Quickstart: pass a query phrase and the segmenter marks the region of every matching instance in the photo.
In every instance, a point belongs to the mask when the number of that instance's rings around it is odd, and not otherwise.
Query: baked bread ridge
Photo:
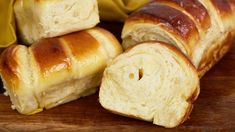
[[[208,70],[209,71],[216,63],[218,63],[221,58],[229,51],[231,47],[235,42],[233,33],[230,33],[226,36],[224,36],[216,41],[214,45],[211,46],[203,56],[202,61],[201,59],[200,64],[198,68],[198,73],[200,78],[204,76]]]
[[[170,6],[165,5],[159,2],[157,2],[153,1],[148,4],[142,8],[138,11],[132,14],[126,21],[122,33],[123,45],[125,49],[134,44],[137,42],[152,40],[162,41],[168,43],[174,44],[176,46],[184,53],[189,56],[191,56],[192,52],[191,53],[192,50],[195,46],[195,42],[198,40],[199,36],[198,29],[196,28],[196,24],[185,14],[178,10]],[[129,37],[135,41],[133,42],[128,41]],[[144,35],[147,34],[151,34],[153,35],[149,37]],[[151,27],[149,28],[147,27],[151,25]],[[144,28],[148,28],[148,29],[144,30]]]
[[[196,65],[198,69],[199,76],[201,77],[208,71],[228,52],[234,41],[235,37],[234,30],[235,32],[235,26],[234,22],[235,22],[234,4],[233,0],[227,0],[223,1],[219,0],[210,0],[206,1],[200,0],[200,1],[207,9],[210,15],[210,17],[214,19],[214,20],[217,24],[218,25],[213,27],[218,29],[220,30],[216,32],[216,30],[211,32],[210,35],[208,32],[208,38],[211,37],[212,39],[208,42],[206,42],[207,46],[202,47],[202,48],[198,50],[194,50],[195,56],[197,56],[196,54],[201,53],[201,56],[199,60],[197,57],[193,60],[192,59],[193,63],[197,59],[196,64]],[[211,34],[217,34],[212,37]]]
[[[16,18],[18,28],[19,32],[19,37],[23,43],[27,44],[31,44],[42,38],[54,37],[67,34],[69,33],[78,31],[94,27],[99,22],[98,5],[97,0],[39,0],[16,0],[14,6],[14,10]]]
[[[2,54],[0,61],[0,72],[6,91],[10,96],[13,105],[19,113],[29,115],[37,113],[44,109],[48,109],[85,96],[92,94],[96,92],[100,84],[104,68],[106,67],[107,62],[114,58],[122,52],[122,47],[111,33],[101,28],[95,28],[91,29],[53,38],[42,39],[28,48],[22,45],[15,45],[8,48]],[[105,38],[104,41],[100,41],[100,38]],[[96,32],[93,34],[88,32]],[[108,47],[110,51],[105,49]]]
[[[99,94],[99,101],[104,108],[114,113],[126,116],[151,122],[155,124],[169,128],[175,127],[187,120],[190,113],[193,107],[193,103],[199,95],[199,79],[197,71],[185,55],[182,54],[178,49],[171,45],[159,42],[144,42],[130,48],[110,62],[104,72]],[[169,69],[168,65],[172,66]],[[163,93],[166,94],[159,95]],[[167,79],[163,78],[167,77]]]
[[[145,13],[155,9],[148,4],[135,13],[132,14],[125,22],[122,34],[123,43],[124,49],[128,48],[128,46],[136,44],[140,42],[152,40],[156,40],[160,41],[174,45],[180,49],[193,63],[198,70],[200,76],[204,75],[216,62],[226,54],[231,44],[227,44],[228,40],[234,39],[235,37],[234,30],[235,32],[235,12],[235,2],[232,0],[227,0],[223,1],[219,0],[196,0],[192,1],[184,0],[153,0],[152,3],[167,6],[175,9],[179,11],[194,22],[199,34],[199,39],[196,41],[191,41],[194,47],[190,48],[191,55],[184,51],[188,48],[182,48],[182,45],[186,45],[189,43],[184,40],[184,42],[176,41],[182,33],[178,34],[172,34],[172,30],[168,29],[164,30],[163,31],[158,19],[163,19],[155,14],[148,15]],[[174,18],[173,14],[164,17]],[[215,47],[220,48],[225,47],[228,49],[216,49]],[[219,54],[219,57],[213,57],[211,56]],[[186,30],[189,26],[185,26]],[[194,37],[189,37],[187,38],[191,39]],[[172,28],[178,28],[176,26]],[[209,64],[206,67],[205,64]]]

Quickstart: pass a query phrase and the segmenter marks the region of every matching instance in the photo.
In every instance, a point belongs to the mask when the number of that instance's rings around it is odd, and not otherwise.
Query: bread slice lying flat
[[[90,28],[95,26],[99,22],[98,5],[96,0],[16,0],[14,7],[20,39],[25,43],[31,44],[41,38],[45,38],[58,36],[73,32]]]
[[[188,117],[193,107],[193,103],[196,99],[199,93],[199,78],[196,69],[181,52],[171,45],[158,42],[145,42],[133,47],[110,62],[104,72],[99,94],[99,101],[104,108],[114,113],[147,121],[152,122],[157,125],[163,126],[169,128],[175,127],[184,122]]]

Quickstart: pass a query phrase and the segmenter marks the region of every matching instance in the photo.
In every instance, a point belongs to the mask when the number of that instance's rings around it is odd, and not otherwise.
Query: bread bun
[[[69,33],[86,29],[94,27],[99,21],[98,5],[96,0],[16,0],[14,6],[14,10],[17,22],[19,33],[19,37],[23,43],[31,44],[42,38],[54,37],[62,35]]]
[[[28,115],[37,113],[44,109],[48,109],[85,96],[95,93],[100,84],[104,68],[106,67],[106,63],[122,52],[121,46],[114,36],[109,32],[100,28],[99,27],[54,38],[42,39],[28,48],[22,45],[13,45],[4,51],[0,59],[0,72],[6,91],[10,96],[14,108],[16,108],[20,113]]]

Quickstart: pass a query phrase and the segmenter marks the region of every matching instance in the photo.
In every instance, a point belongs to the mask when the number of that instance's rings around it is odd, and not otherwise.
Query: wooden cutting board
[[[201,92],[199,97],[195,104],[194,108],[189,120],[180,126],[174,129],[167,129],[153,125],[150,123],[120,116],[110,113],[102,108],[99,103],[97,94],[77,100],[32,116],[27,116],[21,115],[14,111],[10,107],[11,103],[8,97],[5,97],[0,91],[0,131],[61,131],[101,131],[147,131],[167,131],[174,130],[197,131],[195,130],[204,131],[218,131],[216,130],[225,131],[235,131],[235,44],[228,54],[212,69],[201,79]],[[106,27],[119,37],[122,26],[119,24],[112,24],[107,23],[99,25]]]

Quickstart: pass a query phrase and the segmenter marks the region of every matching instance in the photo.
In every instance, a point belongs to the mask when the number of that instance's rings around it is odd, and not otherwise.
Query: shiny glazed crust
[[[128,17],[124,25],[122,36],[123,40],[133,35],[132,39],[139,36],[138,35],[137,28],[132,25],[137,25],[143,29],[146,24],[152,24],[152,27],[158,26],[165,31],[170,34],[177,39],[181,38],[183,44],[187,51],[187,53],[184,52],[185,49],[179,48],[194,64],[197,68],[200,76],[202,76],[217,62],[227,53],[232,42],[235,37],[235,4],[234,0],[210,0],[206,1],[202,0],[154,0]],[[146,36],[148,36],[148,32],[142,31],[142,35],[146,32]],[[138,43],[143,41],[139,40],[134,42]],[[170,41],[166,42],[175,45]],[[150,37],[149,40],[155,40]],[[144,39],[144,41],[148,41],[148,39]],[[123,44],[125,45],[125,40]]]
[[[194,22],[190,19],[183,13],[176,9],[166,5],[156,2],[151,2],[144,7],[139,10],[131,15],[130,16],[125,23],[124,27],[123,32],[126,32],[126,30],[131,29],[132,25],[138,23],[150,23],[154,24],[159,25],[165,30],[177,38],[182,42],[184,47],[186,50],[188,55],[191,56],[192,53],[191,50],[195,46],[194,42],[198,40],[199,36],[198,31]]]
[[[186,57],[190,60],[197,69],[197,73],[200,78],[218,62],[228,51],[234,42],[235,36],[235,0],[154,0],[128,17],[124,25],[122,36],[124,48],[126,48],[127,52],[131,51],[133,45],[137,45],[143,42],[158,41],[164,42],[175,46],[177,51],[184,53]],[[182,122],[188,119],[188,117],[193,107],[187,108],[187,114],[182,118]],[[192,100],[194,101],[198,95],[199,91],[195,92],[196,96],[192,95]],[[181,43],[184,45],[184,48],[179,48]],[[175,42],[171,40],[177,40],[181,40],[176,42]],[[124,115],[129,116],[128,113],[124,113]],[[185,48],[187,52],[184,51]]]
[[[121,46],[113,35],[109,32],[99,27],[54,38],[42,39],[28,48],[22,45],[14,45],[6,49],[2,54],[0,61],[0,72],[6,91],[10,96],[14,108],[16,108],[20,113],[28,115],[42,111],[44,108],[48,109],[67,102],[77,99],[77,98],[89,95],[95,92],[101,80],[102,74],[107,62],[122,52]],[[100,41],[100,38],[105,38],[105,41]],[[105,49],[108,47],[110,51]],[[93,34],[89,32],[94,32]]]

